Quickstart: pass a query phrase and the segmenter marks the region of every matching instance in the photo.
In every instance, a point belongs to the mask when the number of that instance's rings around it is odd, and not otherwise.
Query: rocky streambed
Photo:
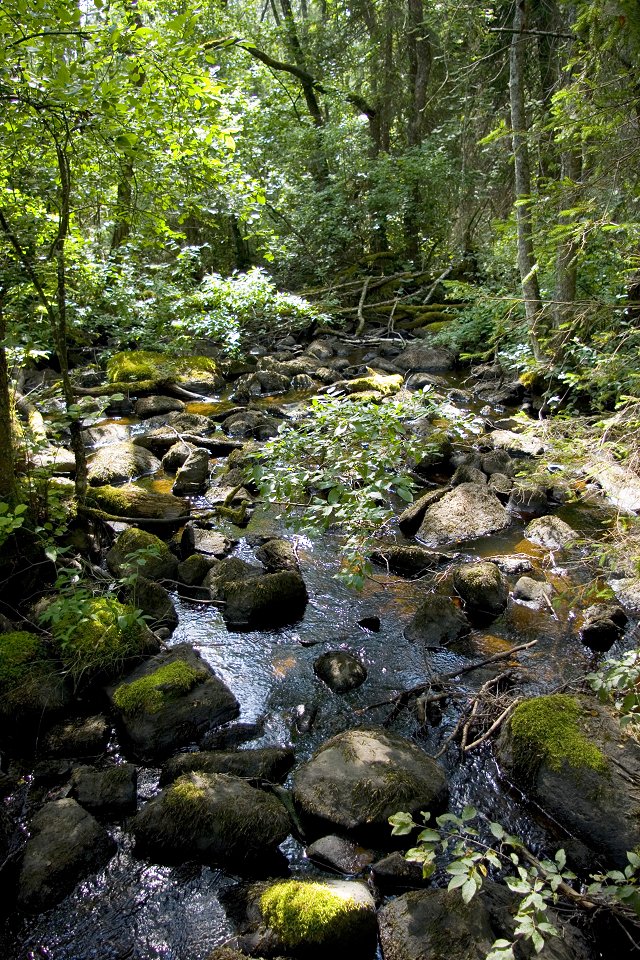
[[[450,377],[451,358],[418,342],[354,345],[326,337],[303,348],[292,341],[221,378],[205,364],[189,368],[176,391],[157,390],[137,367],[126,396],[86,431],[91,486],[89,531],[84,527],[83,550],[116,590],[78,605],[76,622],[53,617],[46,635],[6,603],[2,635],[2,877],[8,906],[1,947],[6,958],[230,960],[238,956],[325,956],[329,952],[365,958],[482,957],[496,938],[513,936],[513,897],[496,875],[467,906],[441,872],[429,883],[398,852],[409,843],[392,838],[387,818],[398,811],[459,812],[469,804],[523,838],[539,856],[564,847],[577,873],[626,865],[626,852],[639,845],[638,746],[581,683],[605,650],[620,653],[632,644],[639,606],[637,586],[624,569],[610,590],[587,562],[588,547],[613,507],[593,477],[557,468],[541,482],[531,468],[544,454],[544,437],[532,438],[507,419],[523,401],[523,387],[491,367],[463,386]],[[339,530],[315,539],[295,533],[246,479],[246,453],[304,414],[306,399],[326,389],[350,401],[428,385],[443,398],[438,418],[416,423],[426,443],[414,467],[419,493],[372,550],[373,572],[358,595],[336,580],[343,550]],[[543,956],[613,956],[614,937],[558,919],[564,937],[547,942]],[[62,452],[51,449],[40,456],[69,470]],[[131,616],[133,602],[149,619]]]

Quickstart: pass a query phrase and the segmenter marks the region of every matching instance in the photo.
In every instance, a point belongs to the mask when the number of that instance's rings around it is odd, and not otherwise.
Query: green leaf
[[[471,878],[462,886],[462,898],[464,903],[468,904],[474,896],[476,892],[478,885],[477,881]]]

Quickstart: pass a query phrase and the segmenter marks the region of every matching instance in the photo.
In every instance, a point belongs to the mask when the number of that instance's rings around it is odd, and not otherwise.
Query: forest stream
[[[589,852],[585,830],[549,813],[539,795],[531,795],[499,759],[493,738],[482,736],[510,698],[532,698],[576,692],[604,656],[584,643],[585,610],[606,595],[606,603],[617,602],[587,554],[617,510],[592,481],[576,483],[556,465],[557,487],[546,492],[544,505],[511,502],[509,520],[492,534],[422,548],[439,559],[427,572],[400,576],[391,563],[374,565],[358,593],[339,580],[343,538],[335,527],[322,534],[293,530],[275,507],[256,500],[245,527],[222,519],[213,526],[229,542],[223,553],[255,567],[257,549],[274,540],[286,542],[309,595],[302,614],[278,626],[234,628],[205,590],[165,581],[177,618],[176,628],[161,631],[164,653],[192,647],[238,701],[238,713],[177,747],[184,756],[199,749],[243,752],[277,747],[287,759],[279,787],[270,784],[272,797],[291,789],[292,778],[330,738],[358,728],[389,731],[436,759],[448,786],[448,809],[458,815],[469,805],[519,838],[540,858],[562,847],[574,849],[575,862],[597,866],[606,843]],[[309,852],[309,841],[323,835],[314,828],[303,839],[298,808],[288,837],[279,844],[280,860],[266,858],[251,867],[181,853],[166,858],[136,844],[128,826],[135,809],[115,815],[107,808],[92,810],[115,845],[97,873],[86,867],[71,890],[42,910],[9,910],[0,939],[4,960],[205,960],[216,947],[237,945],[239,895],[254,876],[323,880],[342,877],[365,879],[378,907],[421,880],[391,879],[375,865],[391,851],[412,845],[407,837],[365,836],[365,831],[324,828],[351,843],[353,868]],[[161,770],[172,749],[151,757],[123,731],[112,688],[101,684],[82,693],[72,712],[78,725],[98,712],[105,719],[105,740],[95,755],[52,750],[44,726],[31,759],[11,750],[3,757],[7,811],[19,816],[20,832],[12,850],[22,850],[32,817],[44,804],[80,796],[75,766],[107,770],[134,762],[138,812],[159,796]],[[479,458],[493,447],[485,440],[496,430],[522,429],[512,418],[519,407],[486,398],[486,373],[470,377],[452,373],[431,377],[450,424],[465,424],[455,438],[449,464],[442,464],[415,497],[434,489],[486,484]],[[508,591],[500,610],[489,616],[471,616],[472,603],[450,585],[456,569],[489,560]],[[469,612],[468,628],[435,643],[416,638],[415,613],[432,594],[453,596],[454,609]],[[109,409],[91,428],[88,448],[93,454],[141,435],[148,427],[128,402]],[[271,395],[265,391],[239,407],[283,416],[290,423],[303,416],[313,390]],[[459,722],[485,684],[500,673],[507,685],[485,720],[464,730],[464,744],[480,738],[479,746],[464,752]],[[320,656],[349,653],[360,670],[359,684],[340,693],[317,675]],[[543,957],[614,957],[591,930],[556,947],[550,940]],[[564,522],[574,537],[565,547],[529,539],[531,520],[551,515]],[[185,414],[200,417],[238,407],[229,389],[186,405]],[[362,350],[328,339],[324,346],[336,359],[350,351],[339,375],[346,379],[363,374]],[[622,601],[624,621],[609,644],[612,656],[631,648],[638,614]],[[162,468],[138,482],[146,492],[169,493],[176,477]],[[413,534],[403,535],[395,521],[386,531],[381,548],[421,546]],[[110,542],[127,529],[124,523],[102,524],[100,567]],[[185,559],[182,526],[160,536]],[[204,491],[189,496],[193,519],[208,506]],[[224,468],[225,458],[213,455],[208,468],[214,479]],[[532,457],[512,451],[514,476]],[[363,952],[363,960],[384,956],[374,943]],[[527,595],[522,575],[545,587]],[[15,884],[15,866],[1,874],[7,888]],[[453,471],[475,469],[475,475],[452,481]],[[508,502],[513,480],[498,494],[502,505]],[[384,957],[405,957],[386,942]],[[275,360],[300,355],[297,346]]]

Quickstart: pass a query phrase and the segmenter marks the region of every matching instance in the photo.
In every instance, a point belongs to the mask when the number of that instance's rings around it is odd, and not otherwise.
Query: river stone
[[[237,541],[226,536],[218,531],[198,526],[197,522],[189,521],[184,528],[180,543],[181,554],[185,559],[195,552],[208,558],[221,559],[230,551]]]
[[[451,598],[441,595],[431,595],[419,607],[404,631],[405,638],[410,641],[418,641],[424,643],[429,649],[437,649],[466,635],[470,632],[470,623],[463,611],[455,603]]]
[[[209,570],[217,563],[215,557],[194,553],[185,560],[179,563],[177,575],[179,582],[187,586],[200,586]]]
[[[495,564],[488,561],[458,565],[453,572],[453,584],[464,605],[465,611],[473,624],[482,624],[490,622],[500,615],[507,606],[508,596],[508,585],[506,579]]]
[[[308,859],[321,866],[346,875],[356,876],[360,874],[370,866],[375,858],[372,851],[335,834],[322,837],[307,847],[305,852]]]
[[[397,356],[394,362],[400,370],[413,373],[418,372],[433,373],[446,372],[452,369],[454,364],[454,356],[446,350],[441,348],[434,348],[420,344],[412,344]]]
[[[437,763],[409,740],[388,731],[373,729],[357,729],[343,732],[326,742],[310,760],[295,771],[293,779],[293,799],[302,816],[320,831],[328,827],[370,837],[374,834],[381,843],[390,843],[391,835],[387,818],[402,809],[416,815],[421,810],[440,810],[446,801],[447,789],[445,778]]]
[[[148,625],[154,632],[162,628],[167,628],[171,634],[178,624],[178,616],[169,591],[160,584],[139,575],[132,586],[125,591],[125,596],[128,603],[141,610],[145,616],[149,618]]]
[[[549,513],[551,507],[545,490],[540,486],[531,484],[527,485],[517,484],[511,492],[507,506],[510,511],[520,517],[527,519],[534,517],[541,517]]]
[[[331,651],[325,653],[315,660],[313,665],[315,674],[335,693],[345,693],[362,685],[367,677],[367,671],[361,661],[351,654],[344,651]]]
[[[268,572],[273,573],[285,570],[299,571],[299,565],[293,544],[282,538],[274,538],[267,541],[259,547],[255,552],[255,556],[264,566]]]
[[[514,481],[505,475],[500,473],[494,473],[489,477],[488,484],[488,489],[502,500],[506,501],[510,495],[514,485]]]
[[[377,888],[387,891],[392,891],[423,886],[424,882],[422,868],[419,863],[408,860],[398,851],[394,851],[372,864],[372,878]]]
[[[295,757],[293,749],[288,747],[262,747],[262,748],[234,751],[215,750],[180,753],[168,760],[163,766],[160,779],[160,786],[174,781],[185,773],[198,772],[209,774],[222,773],[253,781],[264,781],[270,783],[283,783],[294,763]]]
[[[182,466],[178,469],[172,489],[172,493],[177,496],[194,495],[201,493],[205,488],[209,474],[209,466],[210,456],[208,450],[201,448],[196,448],[191,452]]]
[[[386,904],[378,914],[380,936],[384,960],[484,960],[496,939],[513,939],[516,927],[514,916],[518,899],[505,887],[486,880],[481,890],[468,904],[464,903],[459,890],[436,889],[411,891]],[[589,960],[593,956],[581,934],[553,914],[548,918],[561,929],[561,937],[548,937],[541,952],[536,954],[532,943],[524,939],[518,939],[518,956],[523,960],[537,956],[545,960]]]
[[[216,561],[205,576],[202,586],[209,590],[210,599],[224,601],[226,584],[243,581],[263,576],[263,568],[250,564],[238,557],[232,556]]]
[[[125,486],[117,487],[107,485],[93,488],[89,491],[88,498],[89,505],[95,506],[111,515],[140,521],[157,519],[177,521],[188,518],[191,506],[187,502],[172,495],[148,491],[131,483]]]
[[[509,515],[496,496],[489,491],[486,486],[470,483],[463,483],[448,493],[438,502],[428,508],[417,535],[418,539],[427,546],[436,547],[449,543],[456,543],[481,537],[505,529],[510,523]]]
[[[628,619],[622,607],[616,604],[597,604],[588,608],[584,614],[584,622],[579,633],[581,641],[590,649],[600,652],[607,652],[617,640],[621,638]]]
[[[177,573],[178,561],[165,542],[152,533],[130,527],[119,534],[106,556],[107,567],[114,576],[120,578],[133,573],[138,573],[151,580],[174,580]],[[154,552],[142,558],[134,555],[141,549]]]
[[[371,554],[372,562],[387,569],[392,574],[412,579],[422,577],[428,572],[432,572],[451,559],[448,555],[428,550],[419,546],[390,545],[383,545]]]
[[[515,554],[511,555],[504,555],[491,557],[491,562],[495,564],[502,573],[509,576],[527,572],[533,570],[533,564],[530,558],[524,555]]]
[[[487,441],[493,445],[494,449],[501,450],[513,453],[517,455],[540,456],[545,450],[545,445],[540,439],[511,431],[499,429],[491,432],[487,437]]]
[[[273,794],[256,789],[240,778],[223,774],[188,773],[182,776],[147,804],[131,822],[131,830],[140,848],[161,862],[181,862],[188,858],[211,864],[227,864],[237,873],[275,855],[277,847],[290,834],[291,824],[285,808]]]
[[[30,837],[27,842],[18,880],[18,903],[21,908],[33,912],[39,912],[60,901],[84,878],[104,866],[115,852],[116,844],[100,824],[71,797],[45,804],[35,815],[30,824]]]
[[[551,584],[543,581],[536,580],[527,576],[521,576],[515,585],[513,592],[514,599],[541,604],[549,602],[553,592],[553,588]]]
[[[52,446],[48,446],[32,455],[30,461],[32,467],[41,468],[47,468],[53,475],[68,475],[75,474],[76,470],[76,462],[74,453],[62,447]]]
[[[103,714],[96,714],[88,717],[76,717],[67,719],[51,727],[45,736],[40,740],[40,751],[45,755],[51,757],[97,757],[105,752],[110,732],[110,723]]]
[[[640,612],[640,578],[628,577],[609,581],[609,584],[620,602],[625,608],[635,613]]]
[[[162,458],[161,464],[163,469],[168,473],[175,474],[179,468],[183,466],[192,452],[200,448],[191,443],[180,441],[173,444],[167,451]]]
[[[464,483],[469,483],[476,484],[481,486],[487,484],[487,478],[483,471],[471,464],[460,464],[456,469],[450,481],[452,487],[458,486]]]
[[[308,601],[308,596],[306,586],[300,574],[292,571],[281,572],[240,580],[228,581],[222,588],[222,597],[225,603],[222,612],[227,628],[234,630],[249,630],[264,629],[293,623],[302,618]],[[205,579],[216,573],[214,568]]]
[[[130,481],[143,475],[157,472],[161,466],[160,461],[149,451],[129,441],[125,441],[100,448],[90,457],[88,465],[88,477],[89,483],[95,486],[100,486]]]
[[[83,765],[74,768],[71,779],[72,794],[79,803],[92,814],[119,819],[136,811],[137,770],[133,764],[124,763],[104,769]]]
[[[591,697],[558,696],[537,697],[521,703],[503,726],[497,744],[498,757],[505,770],[553,820],[619,869],[627,866],[626,852],[637,848],[640,843],[640,796],[629,784],[640,782],[640,745],[621,730],[619,722],[606,707]],[[580,738],[573,748],[573,735],[565,733],[567,720]],[[563,731],[560,739],[557,730]]]
[[[398,524],[401,531],[407,536],[412,536],[419,528],[426,512],[428,508],[439,501],[449,491],[448,487],[437,490],[429,491],[411,504],[398,516]]]
[[[556,516],[545,516],[531,521],[525,529],[525,535],[527,539],[547,549],[552,550],[566,549],[575,544],[578,539],[578,534],[566,523]]]
[[[135,403],[134,408],[135,416],[142,420],[174,412],[182,412],[186,409],[184,402],[176,398],[156,395],[141,398]]]
[[[147,661],[129,674],[122,683],[112,685],[107,688],[107,693],[135,757],[142,760],[163,758],[183,747],[199,742],[208,731],[235,718],[239,712],[239,705],[231,692],[194,649],[187,644],[179,644]],[[178,660],[185,662],[196,673],[194,685],[186,691],[163,690],[162,685],[158,688],[163,695],[147,709],[143,707],[129,714],[120,710],[113,699],[119,687],[131,684]]]
[[[481,468],[485,474],[489,477],[497,473],[511,479],[515,476],[515,466],[513,460],[505,450],[495,449],[484,454],[481,458]]]

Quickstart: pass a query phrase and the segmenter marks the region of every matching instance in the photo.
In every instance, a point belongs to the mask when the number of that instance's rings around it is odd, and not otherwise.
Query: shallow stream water
[[[593,668],[593,656],[578,640],[576,627],[586,573],[580,561],[569,570],[555,564],[546,553],[523,539],[524,523],[516,523],[504,534],[464,546],[460,559],[519,553],[542,565],[557,591],[558,603],[542,610],[511,600],[506,614],[485,630],[474,630],[468,638],[446,650],[431,653],[405,639],[403,631],[422,598],[434,588],[434,576],[413,582],[376,570],[361,594],[355,594],[336,579],[340,560],[340,537],[330,533],[316,540],[293,534],[310,600],[303,619],[293,626],[272,631],[229,633],[217,608],[173,595],[180,622],[168,645],[187,642],[195,647],[232,690],[241,705],[240,722],[258,722],[260,732],[244,746],[294,745],[300,763],[331,735],[353,726],[381,724],[389,715],[392,705],[370,706],[438,675],[536,638],[537,645],[519,654],[518,662],[531,679],[529,693],[550,691]],[[62,903],[36,918],[11,921],[0,950],[5,960],[204,960],[211,949],[227,941],[234,933],[220,898],[238,883],[238,878],[201,865],[159,866],[135,857],[130,839],[119,825],[113,827],[119,850],[106,869],[79,885]],[[470,803],[539,849],[554,838],[529,806],[502,781],[489,745],[461,760],[457,747],[449,748],[442,760],[450,777],[452,810]],[[460,678],[457,699],[446,706],[440,725],[421,728],[412,709],[398,713],[392,729],[416,739],[431,755],[437,752],[456,723],[460,704],[473,695],[487,675],[481,670]],[[322,652],[345,649],[363,660],[369,675],[362,687],[343,696],[334,695],[313,673],[313,662]],[[283,533],[282,522],[258,510],[246,531],[232,531],[240,538],[236,554],[251,558],[250,539],[255,535]],[[606,511],[587,505],[573,505],[560,512],[575,526],[590,536],[606,518]],[[299,843],[291,839],[282,845],[294,874],[315,872]],[[140,803],[157,792],[158,770],[140,770]],[[381,627],[377,632],[358,625],[364,617],[379,617]],[[165,491],[172,481],[162,476],[146,482]],[[611,651],[614,655],[625,643],[624,639]],[[390,535],[404,542],[399,532]]]

